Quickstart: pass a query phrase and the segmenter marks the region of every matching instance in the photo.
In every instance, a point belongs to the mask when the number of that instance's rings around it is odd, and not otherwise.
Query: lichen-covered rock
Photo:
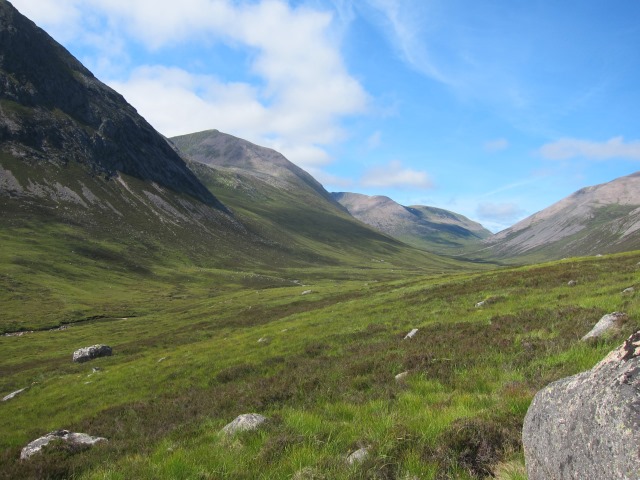
[[[583,341],[593,338],[598,338],[607,333],[620,327],[621,323],[627,319],[627,315],[624,313],[618,312],[614,312],[603,316],[588,334],[582,337]]]
[[[577,284],[577,282],[575,280],[571,280],[566,284],[571,287],[578,285]]]
[[[399,382],[404,380],[409,374],[408,370],[395,375],[395,380]]]
[[[622,346],[612,352],[591,370],[554,382],[536,394],[524,420],[523,433],[523,443],[529,480],[557,480],[582,479],[615,480],[637,480],[640,475],[640,330],[628,338]]]
[[[97,358],[112,355],[112,350],[110,346],[97,344],[92,346],[86,347],[76,350],[73,354],[73,362],[81,363]]]
[[[3,397],[2,400],[4,402],[12,399],[21,393],[28,389],[28,387],[23,387],[25,388],[20,389],[9,394]]]
[[[52,441],[57,440],[61,440],[70,444],[77,445],[86,445],[91,446],[102,441],[107,441],[107,439],[102,437],[93,437],[84,433],[76,433],[65,430],[59,430],[50,433],[31,442],[22,449],[20,457],[23,461],[24,460],[39,452]]]
[[[249,414],[244,414],[240,415],[234,419],[231,423],[228,424],[221,430],[225,433],[229,435],[234,434],[240,431],[248,431],[257,429],[260,425],[267,421],[267,418],[259,414],[251,413]]]

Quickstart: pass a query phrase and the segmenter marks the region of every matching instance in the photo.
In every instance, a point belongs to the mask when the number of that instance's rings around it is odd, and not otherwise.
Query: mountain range
[[[403,206],[386,197],[343,192],[329,194],[317,180],[276,151],[212,130],[167,139],[154,130],[121,95],[102,83],[72,55],[7,2],[0,3],[0,15],[0,204],[3,214],[3,235],[10,237],[20,228],[32,228],[37,236],[39,225],[73,230],[89,258],[116,257],[122,251],[123,264],[139,265],[150,255],[160,261],[170,252],[213,265],[286,265],[358,263],[394,256],[400,261],[437,268],[451,264],[440,255],[488,261],[534,261],[640,248],[638,174],[598,186],[586,188],[496,235],[460,214],[429,206]],[[68,242],[60,230],[52,236]],[[108,249],[104,244],[107,238],[114,243]]]

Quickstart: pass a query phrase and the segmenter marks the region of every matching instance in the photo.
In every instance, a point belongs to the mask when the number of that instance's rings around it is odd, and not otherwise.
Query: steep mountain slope
[[[502,258],[517,258],[529,260],[540,260],[626,251],[640,248],[640,171],[631,175],[619,178],[607,183],[584,188],[562,200],[488,239],[488,247],[484,252]]]
[[[424,206],[415,206],[405,207],[384,196],[369,196],[355,193],[340,192],[332,194],[334,199],[340,203],[357,219],[381,231],[412,245],[433,252],[443,254],[457,253],[461,248],[476,245],[483,239],[488,237],[492,234],[479,224],[461,215],[442,209]]]
[[[214,130],[171,138],[180,152],[192,161],[191,167],[201,180],[255,233],[274,240],[287,249],[300,252],[308,261],[330,264],[341,262],[352,264],[355,258],[365,258],[369,265],[393,261],[408,264],[413,261],[436,268],[450,268],[454,265],[441,258],[411,249],[404,244],[357,221],[309,174],[292,163],[278,152]]]

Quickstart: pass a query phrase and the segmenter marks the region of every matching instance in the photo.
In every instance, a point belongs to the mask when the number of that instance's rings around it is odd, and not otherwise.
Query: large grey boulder
[[[596,324],[591,331],[582,337],[582,341],[598,338],[611,331],[618,329],[622,323],[627,319],[627,315],[625,313],[617,312],[613,312],[602,317]]]
[[[73,362],[81,363],[97,358],[112,355],[112,350],[110,346],[97,344],[92,346],[81,348],[77,350],[73,353]]]
[[[83,433],[76,433],[65,430],[59,430],[50,433],[31,442],[22,449],[20,457],[23,460],[27,459],[37,453],[41,452],[42,448],[49,444],[52,441],[57,440],[61,440],[70,444],[77,445],[86,445],[91,446],[102,441],[107,441],[107,439],[100,437],[93,437]]]
[[[536,394],[524,420],[523,433],[523,443],[529,480],[562,480],[577,479],[610,480],[638,480],[640,476],[640,331],[638,331],[591,370],[554,382]]]
[[[225,434],[231,435],[241,431],[248,431],[257,429],[260,425],[267,421],[267,418],[259,414],[252,413],[248,414],[244,414],[240,415],[234,419],[231,423],[227,424],[222,430]]]
[[[363,447],[350,454],[346,459],[347,464],[352,465],[361,463],[365,461],[369,454],[369,448]]]

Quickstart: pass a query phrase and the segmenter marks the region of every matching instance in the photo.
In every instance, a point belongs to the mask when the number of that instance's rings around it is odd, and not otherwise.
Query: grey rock
[[[406,372],[402,372],[394,376],[396,381],[401,381],[407,377],[409,373],[408,371],[404,371]]]
[[[87,445],[91,446],[102,441],[107,441],[107,439],[102,437],[93,437],[83,433],[76,433],[65,430],[59,430],[50,433],[31,442],[22,449],[20,457],[23,460],[27,459],[33,455],[40,452],[44,446],[48,445],[52,441],[57,440],[61,440],[74,445]]]
[[[326,477],[315,469],[311,467],[305,467],[296,472],[291,478],[293,480],[324,480]]]
[[[86,347],[76,350],[73,354],[73,362],[81,363],[89,361],[96,358],[112,355],[112,350],[110,346],[97,344],[92,346]]]
[[[12,399],[21,393],[29,388],[30,387],[25,387],[21,389],[20,389],[9,394],[2,398],[2,400],[3,402]]]
[[[307,290],[303,291],[301,295],[307,295],[312,293],[312,290]]]
[[[475,307],[478,308],[483,307],[485,305],[485,301],[480,301],[475,304]]]
[[[634,287],[627,287],[629,288],[625,288],[622,292],[624,294],[630,294],[634,293],[635,290]]]
[[[571,280],[566,284],[571,287],[578,285],[577,284],[577,282],[575,280]]]
[[[231,435],[241,431],[246,431],[255,430],[262,424],[267,421],[267,418],[259,414],[253,413],[248,414],[243,414],[238,416],[230,423],[223,427],[222,431],[226,434]]]
[[[419,329],[415,328],[405,335],[404,339],[410,339],[414,337],[418,331],[418,330]]]
[[[347,464],[351,465],[363,462],[369,454],[369,450],[366,446],[357,450],[349,455],[346,460]]]
[[[637,480],[640,476],[640,365],[640,330],[626,340],[622,346],[612,352],[591,370],[554,382],[536,394],[525,417],[522,437],[529,480],[562,480],[577,479],[610,480]]]
[[[611,331],[617,329],[623,321],[627,319],[627,315],[625,313],[617,312],[613,312],[613,313],[605,315],[600,319],[589,333],[582,337],[582,342],[592,338],[598,338],[606,333]]]

